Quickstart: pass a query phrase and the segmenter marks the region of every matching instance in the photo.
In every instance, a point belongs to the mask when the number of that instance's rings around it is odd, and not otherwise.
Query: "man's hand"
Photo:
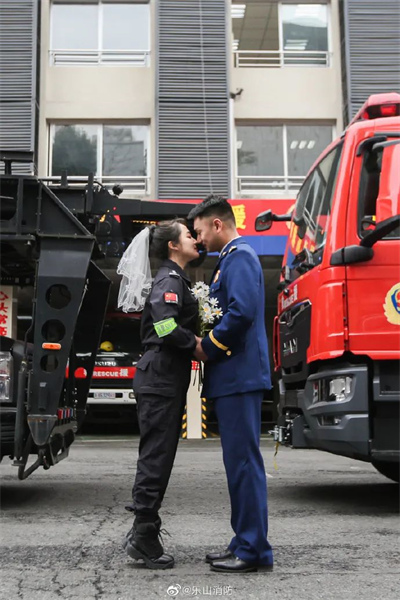
[[[196,347],[194,353],[195,358],[199,361],[201,361],[206,362],[208,358],[206,354],[204,352],[201,344],[202,338],[195,336],[196,338]]]

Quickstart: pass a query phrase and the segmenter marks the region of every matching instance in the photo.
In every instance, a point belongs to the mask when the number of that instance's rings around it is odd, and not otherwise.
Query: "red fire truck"
[[[399,482],[400,327],[400,94],[372,95],[351,122],[343,134],[326,149],[310,170],[299,192],[292,215],[275,215],[270,210],[260,214],[255,222],[257,231],[269,230],[274,221],[290,221],[290,231],[283,262],[278,300],[278,313],[274,325],[274,361],[279,380],[279,417],[275,432],[275,440],[299,448],[315,448],[372,463],[380,473]]]
[[[140,337],[140,313],[118,313],[107,313],[103,327],[101,344],[97,354],[87,401],[85,422],[113,423],[130,422],[136,418],[136,402],[132,387],[136,369],[136,364],[142,352]]]

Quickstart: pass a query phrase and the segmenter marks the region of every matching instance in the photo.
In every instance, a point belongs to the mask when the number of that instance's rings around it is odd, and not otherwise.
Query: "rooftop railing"
[[[234,66],[237,68],[280,68],[289,66],[304,67],[329,67],[331,60],[331,53],[327,51],[305,51],[301,50],[281,51],[251,51],[239,50],[234,52]]]

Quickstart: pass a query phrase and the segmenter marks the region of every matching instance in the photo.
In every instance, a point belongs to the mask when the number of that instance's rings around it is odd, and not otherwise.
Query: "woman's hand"
[[[206,362],[208,358],[206,354],[204,352],[201,343],[203,338],[201,338],[197,336],[195,336],[196,340],[196,347],[194,351],[194,355],[197,360],[200,361]]]

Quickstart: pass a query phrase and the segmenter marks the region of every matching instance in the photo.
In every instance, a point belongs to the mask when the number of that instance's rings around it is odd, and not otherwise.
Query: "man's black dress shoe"
[[[233,555],[225,560],[216,561],[212,562],[210,567],[212,571],[230,573],[244,573],[257,572],[258,570],[269,571],[273,569],[272,565],[268,566],[253,564],[247,562]]]
[[[211,563],[215,561],[225,560],[233,556],[231,551],[228,548],[221,552],[211,552],[206,555],[206,559],[205,559],[207,563]]]

